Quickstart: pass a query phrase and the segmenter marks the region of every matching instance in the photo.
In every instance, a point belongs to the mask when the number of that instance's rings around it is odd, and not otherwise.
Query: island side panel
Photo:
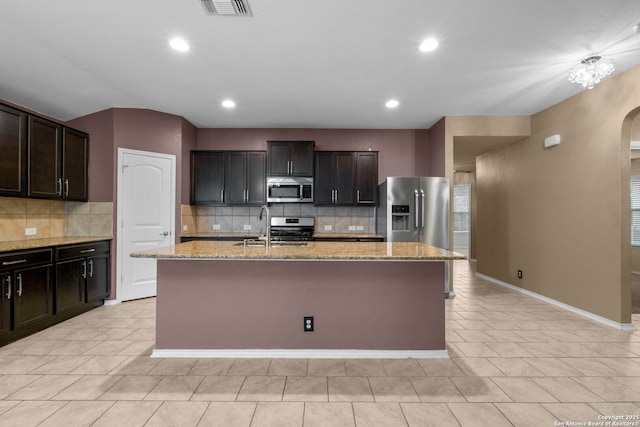
[[[160,260],[158,264],[156,349],[366,349],[389,350],[445,350],[444,262],[344,261],[175,260]],[[312,333],[303,331],[303,316],[314,316],[315,329]]]

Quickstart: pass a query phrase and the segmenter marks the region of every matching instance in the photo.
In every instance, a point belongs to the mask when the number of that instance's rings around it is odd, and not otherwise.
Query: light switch
[[[332,231],[332,225],[324,225],[324,231]]]
[[[36,235],[37,233],[37,229],[35,228],[26,228],[25,231],[25,235],[29,236],[32,235]]]
[[[356,230],[356,226],[350,225],[348,228],[349,231],[354,231]]]
[[[247,224],[246,223],[243,227],[244,230],[251,230],[251,225]]]
[[[220,224],[214,224],[213,226],[213,230],[220,230],[221,228]]]

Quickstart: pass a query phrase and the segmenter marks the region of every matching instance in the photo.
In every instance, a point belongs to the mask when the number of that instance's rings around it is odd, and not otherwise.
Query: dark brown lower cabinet
[[[11,283],[12,283],[10,273],[5,272],[0,274],[0,289],[2,293],[0,300],[0,340],[10,332],[11,328],[11,298],[12,294]]]
[[[110,260],[109,251],[110,245],[108,241],[66,246],[56,248],[56,314],[61,314],[67,311],[85,311],[85,303],[92,303],[103,299],[109,296],[110,290],[109,272]]]
[[[0,253],[0,289],[2,293],[0,299],[0,345],[4,345],[103,304],[105,298],[109,296],[110,282],[110,241],[100,241],[90,243],[46,248],[28,251]]]
[[[53,314],[52,294],[51,290],[52,280],[52,264],[39,266],[17,270],[14,275],[15,279],[15,287],[13,313],[14,325],[14,330],[18,330],[31,327],[40,323],[45,324]]]
[[[0,310],[1,321],[0,334],[0,344],[20,338],[50,325],[53,317],[52,287],[53,283],[53,261],[51,248],[22,251],[0,254],[0,276],[2,292],[2,302]]]

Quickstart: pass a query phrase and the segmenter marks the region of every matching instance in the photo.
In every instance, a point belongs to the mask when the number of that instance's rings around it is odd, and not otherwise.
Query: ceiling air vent
[[[200,0],[203,7],[207,14],[229,16],[251,16],[251,12],[247,0]]]

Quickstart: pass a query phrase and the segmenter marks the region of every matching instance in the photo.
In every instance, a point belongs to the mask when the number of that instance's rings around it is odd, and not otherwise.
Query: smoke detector
[[[233,16],[252,16],[247,0],[200,0],[205,12],[210,15]]]

